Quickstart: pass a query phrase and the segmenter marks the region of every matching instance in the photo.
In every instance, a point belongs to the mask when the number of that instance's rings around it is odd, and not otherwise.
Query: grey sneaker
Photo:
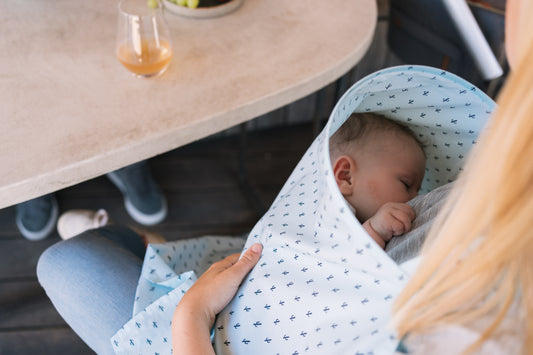
[[[41,240],[49,236],[54,230],[58,215],[58,207],[57,202],[53,194],[50,194],[16,205],[16,225],[23,236],[28,240],[35,241]]]
[[[145,225],[153,225],[163,221],[167,214],[167,204],[164,196],[159,188],[153,180],[147,163],[143,161],[112,172],[107,174],[108,177],[111,181],[123,194],[125,207],[130,217],[139,223]]]

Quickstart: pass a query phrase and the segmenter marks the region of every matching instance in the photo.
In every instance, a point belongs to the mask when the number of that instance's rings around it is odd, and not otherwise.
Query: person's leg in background
[[[39,241],[49,236],[54,231],[56,222],[58,217],[58,205],[54,194],[49,194],[18,204],[16,207],[16,224],[21,234],[27,239],[33,241]]]
[[[165,197],[153,179],[147,163],[143,161],[114,171],[107,174],[107,176],[111,181],[123,194],[125,208],[132,219],[141,224],[147,226],[154,225],[163,221],[167,214],[167,205]]]
[[[106,174],[112,183],[121,191],[126,209],[131,218],[143,225],[153,225],[163,221],[167,214],[167,204],[164,195],[153,179],[147,161],[142,161]],[[53,233],[58,217],[58,205],[54,194],[49,194],[16,205],[16,223],[19,230],[26,239],[34,241],[42,240]]]
[[[37,267],[38,280],[59,313],[84,342],[98,354],[115,354],[109,340],[132,316],[135,293],[142,266],[145,250],[145,245],[141,237],[131,229],[119,226],[108,226],[87,231],[78,236],[52,245],[41,255]]]

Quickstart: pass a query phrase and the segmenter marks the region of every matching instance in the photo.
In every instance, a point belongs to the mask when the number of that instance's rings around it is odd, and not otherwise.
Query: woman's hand
[[[172,323],[172,343],[175,354],[214,354],[210,340],[210,331],[216,316],[233,298],[241,282],[258,261],[262,250],[261,244],[254,244],[239,258],[239,253],[231,255],[224,259],[212,265],[194,284],[185,294],[174,312]]]

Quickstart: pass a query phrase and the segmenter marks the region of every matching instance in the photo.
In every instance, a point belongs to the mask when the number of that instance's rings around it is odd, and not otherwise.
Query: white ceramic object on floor
[[[61,215],[58,221],[57,226],[58,233],[63,240],[71,238],[87,230],[109,225],[110,221],[108,214],[103,208],[96,211],[90,210],[79,210],[71,210],[66,212]]]

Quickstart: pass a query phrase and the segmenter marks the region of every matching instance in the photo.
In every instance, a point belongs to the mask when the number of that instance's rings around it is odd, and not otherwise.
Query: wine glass
[[[168,27],[164,19],[160,3],[158,2],[150,2],[156,4],[155,8],[151,8],[148,4],[146,0],[122,0],[119,4],[118,27],[116,49],[116,55],[121,64],[130,71],[139,77],[148,77],[158,75],[164,72],[170,63],[172,56],[172,46]]]

